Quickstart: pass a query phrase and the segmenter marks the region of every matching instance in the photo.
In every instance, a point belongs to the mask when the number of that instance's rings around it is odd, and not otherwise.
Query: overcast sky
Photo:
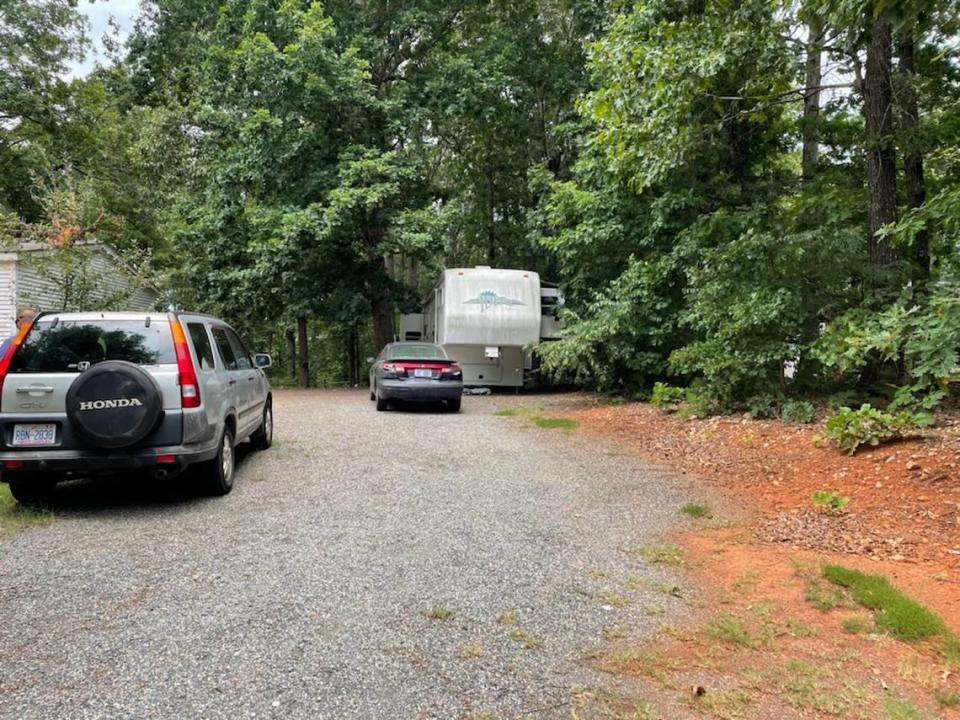
[[[91,41],[91,49],[84,61],[73,65],[68,76],[83,76],[90,72],[97,61],[103,62],[105,59],[103,54],[102,37],[110,31],[109,20],[111,15],[124,32],[128,33],[132,28],[140,6],[140,0],[97,0],[93,3],[89,0],[80,0],[78,8],[89,20],[88,34]]]

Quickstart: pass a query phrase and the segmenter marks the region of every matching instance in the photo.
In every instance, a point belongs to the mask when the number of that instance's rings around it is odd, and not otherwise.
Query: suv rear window
[[[165,317],[152,320],[148,328],[144,320],[61,320],[54,318],[37,322],[12,360],[10,369],[11,373],[60,373],[77,372],[101,361],[118,360],[144,365],[176,364],[176,359],[169,324]]]

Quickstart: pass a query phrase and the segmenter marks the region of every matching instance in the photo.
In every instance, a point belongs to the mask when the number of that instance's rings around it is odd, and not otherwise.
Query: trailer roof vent
[[[482,269],[486,270],[487,269],[491,269],[491,266],[487,265],[477,265],[476,264],[475,269]]]

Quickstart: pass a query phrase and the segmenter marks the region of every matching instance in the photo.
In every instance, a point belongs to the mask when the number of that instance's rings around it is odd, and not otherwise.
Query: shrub
[[[763,394],[751,398],[748,402],[748,411],[752,419],[765,419],[777,417],[778,412],[778,402],[775,396]]]
[[[813,503],[819,508],[829,514],[837,514],[849,503],[849,497],[841,496],[831,491],[815,491],[812,495]]]
[[[845,407],[841,408],[838,413],[828,419],[826,424],[825,435],[834,441],[839,449],[849,454],[853,454],[861,444],[874,446],[901,437],[904,430],[930,424],[931,420],[929,416],[903,411],[895,415],[881,411],[865,403],[858,411]]]
[[[654,385],[650,401],[651,405],[657,408],[671,412],[676,410],[680,403],[684,401],[685,397],[685,392],[683,388],[676,387],[662,382],[657,382]]]
[[[808,401],[786,400],[783,404],[780,410],[780,416],[783,421],[790,423],[805,424],[813,422],[816,416],[816,410],[813,404]]]

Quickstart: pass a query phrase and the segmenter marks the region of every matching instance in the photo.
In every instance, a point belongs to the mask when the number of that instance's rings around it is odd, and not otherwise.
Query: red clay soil
[[[697,579],[704,623],[675,629],[651,641],[609,649],[596,662],[622,681],[631,677],[642,684],[641,692],[593,697],[575,717],[738,718],[781,720],[796,718],[960,718],[960,679],[935,643],[906,643],[872,631],[849,630],[847,622],[870,613],[852,601],[819,610],[809,596],[810,583],[825,583],[819,569],[826,562],[884,575],[908,595],[932,608],[960,635],[960,414],[941,417],[937,428],[897,443],[864,449],[849,457],[817,437],[823,428],[731,417],[687,420],[639,403],[620,405],[570,406],[564,414],[579,422],[581,430],[615,441],[632,452],[692,481],[692,501],[707,498],[716,511],[713,521],[698,521],[674,538],[685,550],[684,568]],[[768,632],[773,639],[762,647],[717,638],[709,623],[732,617],[750,632]],[[850,499],[841,511],[829,512],[814,506],[812,494],[824,490]],[[911,712],[891,706],[887,703],[908,703]]]
[[[697,479],[705,491],[720,494],[730,505],[755,509],[755,518],[742,526],[753,544],[810,550],[839,557],[864,559],[873,571],[887,574],[895,583],[938,610],[959,633],[960,629],[960,414],[941,417],[936,428],[896,443],[863,449],[849,457],[819,437],[822,425],[791,425],[778,421],[731,417],[686,420],[639,402],[621,405],[600,405],[567,413],[586,431],[612,438],[648,460]],[[815,507],[811,495],[816,491],[829,491],[850,499],[842,512],[830,515]]]

